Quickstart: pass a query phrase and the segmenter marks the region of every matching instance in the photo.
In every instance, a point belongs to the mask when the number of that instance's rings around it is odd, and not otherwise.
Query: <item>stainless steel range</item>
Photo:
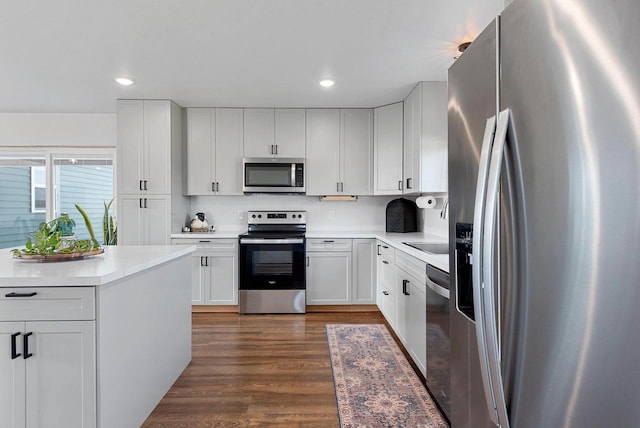
[[[306,211],[248,211],[248,232],[239,236],[240,260],[239,313],[244,314],[271,313],[306,313],[305,247]]]

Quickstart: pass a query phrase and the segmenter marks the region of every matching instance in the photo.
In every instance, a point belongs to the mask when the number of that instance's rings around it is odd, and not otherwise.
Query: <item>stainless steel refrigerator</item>
[[[640,427],[640,231],[640,50],[636,44],[640,39],[640,2],[636,0],[516,0],[480,34],[449,70],[449,156],[452,404],[452,427]]]

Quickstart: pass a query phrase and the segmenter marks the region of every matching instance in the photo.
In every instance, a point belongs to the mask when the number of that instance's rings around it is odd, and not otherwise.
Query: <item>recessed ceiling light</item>
[[[123,86],[128,86],[133,84],[134,83],[131,79],[124,77],[115,77],[114,80],[119,84]]]
[[[319,82],[319,84],[322,86],[328,88],[328,87],[332,87],[335,83],[335,81],[330,79],[324,79]]]

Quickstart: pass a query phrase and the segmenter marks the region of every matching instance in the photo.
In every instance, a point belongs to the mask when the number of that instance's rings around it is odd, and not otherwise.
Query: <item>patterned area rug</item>
[[[446,423],[428,394],[425,388],[384,325],[380,324],[332,324],[326,326],[341,428],[371,427],[448,427]]]

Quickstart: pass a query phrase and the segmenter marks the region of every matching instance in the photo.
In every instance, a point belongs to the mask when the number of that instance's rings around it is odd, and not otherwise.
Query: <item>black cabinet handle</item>
[[[142,181],[143,180],[139,180],[139,190],[143,190]]]
[[[383,260],[382,263],[385,264],[389,264],[389,262],[385,260]]]
[[[31,352],[30,354],[28,348],[29,340],[29,336],[30,336],[34,333],[32,332],[28,332],[30,333],[26,333],[23,338],[23,343],[24,359],[27,359],[33,355]]]
[[[144,208],[148,208],[147,201],[148,203],[148,199],[146,198],[144,198]]]
[[[386,249],[390,248],[388,246],[384,245],[382,245],[382,248]]]
[[[377,246],[377,255],[381,255],[381,254],[380,250],[381,246],[379,243]]]
[[[383,291],[383,295],[388,296],[389,296],[389,295],[388,291]]]
[[[15,359],[21,356],[21,354],[17,352],[17,348],[16,339],[21,333],[18,332],[11,335],[11,359]]]
[[[4,297],[11,298],[28,297],[32,297],[38,294],[36,293],[38,292],[20,293],[12,292],[4,295],[6,296]]]
[[[273,154],[277,155],[278,153],[278,145],[275,145],[275,153]]]
[[[209,243],[212,241],[208,240],[200,240],[197,242],[202,243]]]
[[[216,192],[219,192],[219,182],[216,182]]]
[[[142,198],[139,198],[139,208],[142,209],[143,207],[143,205]]]
[[[402,180],[398,181],[398,190],[401,191],[402,191],[402,181],[400,181]]]
[[[332,240],[323,240],[324,243],[333,243],[336,241]]]
[[[409,293],[407,287],[410,282],[409,280],[403,280],[403,294],[407,296],[411,294]]]
[[[144,182],[144,189],[145,191],[148,190],[147,187],[147,180],[142,181]]]
[[[215,192],[215,182],[212,182],[211,185],[211,191],[214,192]]]

